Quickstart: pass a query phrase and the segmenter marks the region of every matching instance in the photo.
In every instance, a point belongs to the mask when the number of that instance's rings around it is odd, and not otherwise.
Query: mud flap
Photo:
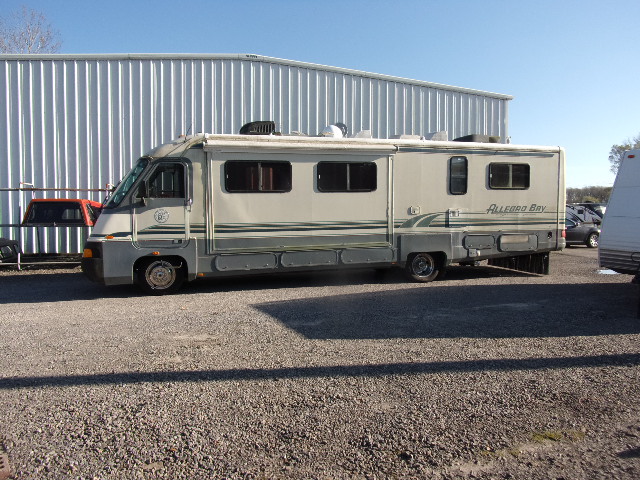
[[[549,273],[549,259],[550,257],[548,252],[523,255],[512,257],[495,258],[487,260],[489,265],[511,269],[530,273],[548,275]]]

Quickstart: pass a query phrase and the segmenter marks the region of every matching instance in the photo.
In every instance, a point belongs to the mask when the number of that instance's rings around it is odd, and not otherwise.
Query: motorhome
[[[606,207],[601,207],[600,204],[594,204],[583,203],[579,204],[566,204],[566,219],[576,223],[592,223],[597,225],[601,225],[604,214],[603,208],[606,209]]]
[[[609,200],[603,223],[599,244],[599,261],[601,266],[619,273],[637,275],[640,271],[640,214],[637,207],[637,203],[640,196],[640,150],[632,150],[625,153],[619,167]]]
[[[489,259],[491,264],[548,274],[549,252],[564,248],[565,197],[564,176],[565,161],[563,148],[490,143],[427,140],[419,137],[376,139],[360,135],[348,139],[339,132],[333,136],[278,135],[257,130],[254,135],[204,134],[186,136],[160,146],[140,158],[109,197],[85,246],[81,268],[90,279],[108,285],[138,283],[148,294],[174,293],[184,282],[202,278],[244,274],[355,267],[400,267],[415,281],[428,282],[442,275],[448,265]]]

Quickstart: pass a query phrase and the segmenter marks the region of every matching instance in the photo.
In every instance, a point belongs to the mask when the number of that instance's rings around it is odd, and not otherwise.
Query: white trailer
[[[599,243],[599,262],[602,267],[610,269],[619,273],[637,275],[640,271],[640,212],[637,207],[638,199],[640,199],[640,150],[632,150],[625,153],[619,168],[610,197],[604,218]]]
[[[593,223],[599,225],[602,223],[603,216],[595,210],[595,207],[582,203],[584,204],[566,204],[566,219],[576,223]]]
[[[183,282],[202,277],[349,267],[402,266],[415,281],[430,281],[441,275],[449,264],[489,259],[493,264],[548,274],[549,251],[562,249],[565,217],[564,154],[563,148],[412,139],[333,138],[261,135],[199,135],[180,138],[173,143],[162,145],[140,158],[109,198],[85,246],[81,268],[89,278],[107,285],[137,283],[150,294],[175,292]]]

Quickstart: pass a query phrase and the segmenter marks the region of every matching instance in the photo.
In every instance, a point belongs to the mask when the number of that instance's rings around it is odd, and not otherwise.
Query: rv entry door
[[[159,162],[140,186],[133,200],[132,217],[134,237],[134,243],[141,247],[152,248],[181,248],[187,245],[189,236],[188,219],[191,203],[191,199],[188,193],[187,174],[188,166],[185,162]]]

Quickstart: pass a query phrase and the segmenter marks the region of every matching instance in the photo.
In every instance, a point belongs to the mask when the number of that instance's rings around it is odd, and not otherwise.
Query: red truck
[[[32,199],[28,206],[23,219],[22,225],[27,226],[87,226],[92,227],[100,213],[101,209],[101,204],[97,202],[85,199]]]

